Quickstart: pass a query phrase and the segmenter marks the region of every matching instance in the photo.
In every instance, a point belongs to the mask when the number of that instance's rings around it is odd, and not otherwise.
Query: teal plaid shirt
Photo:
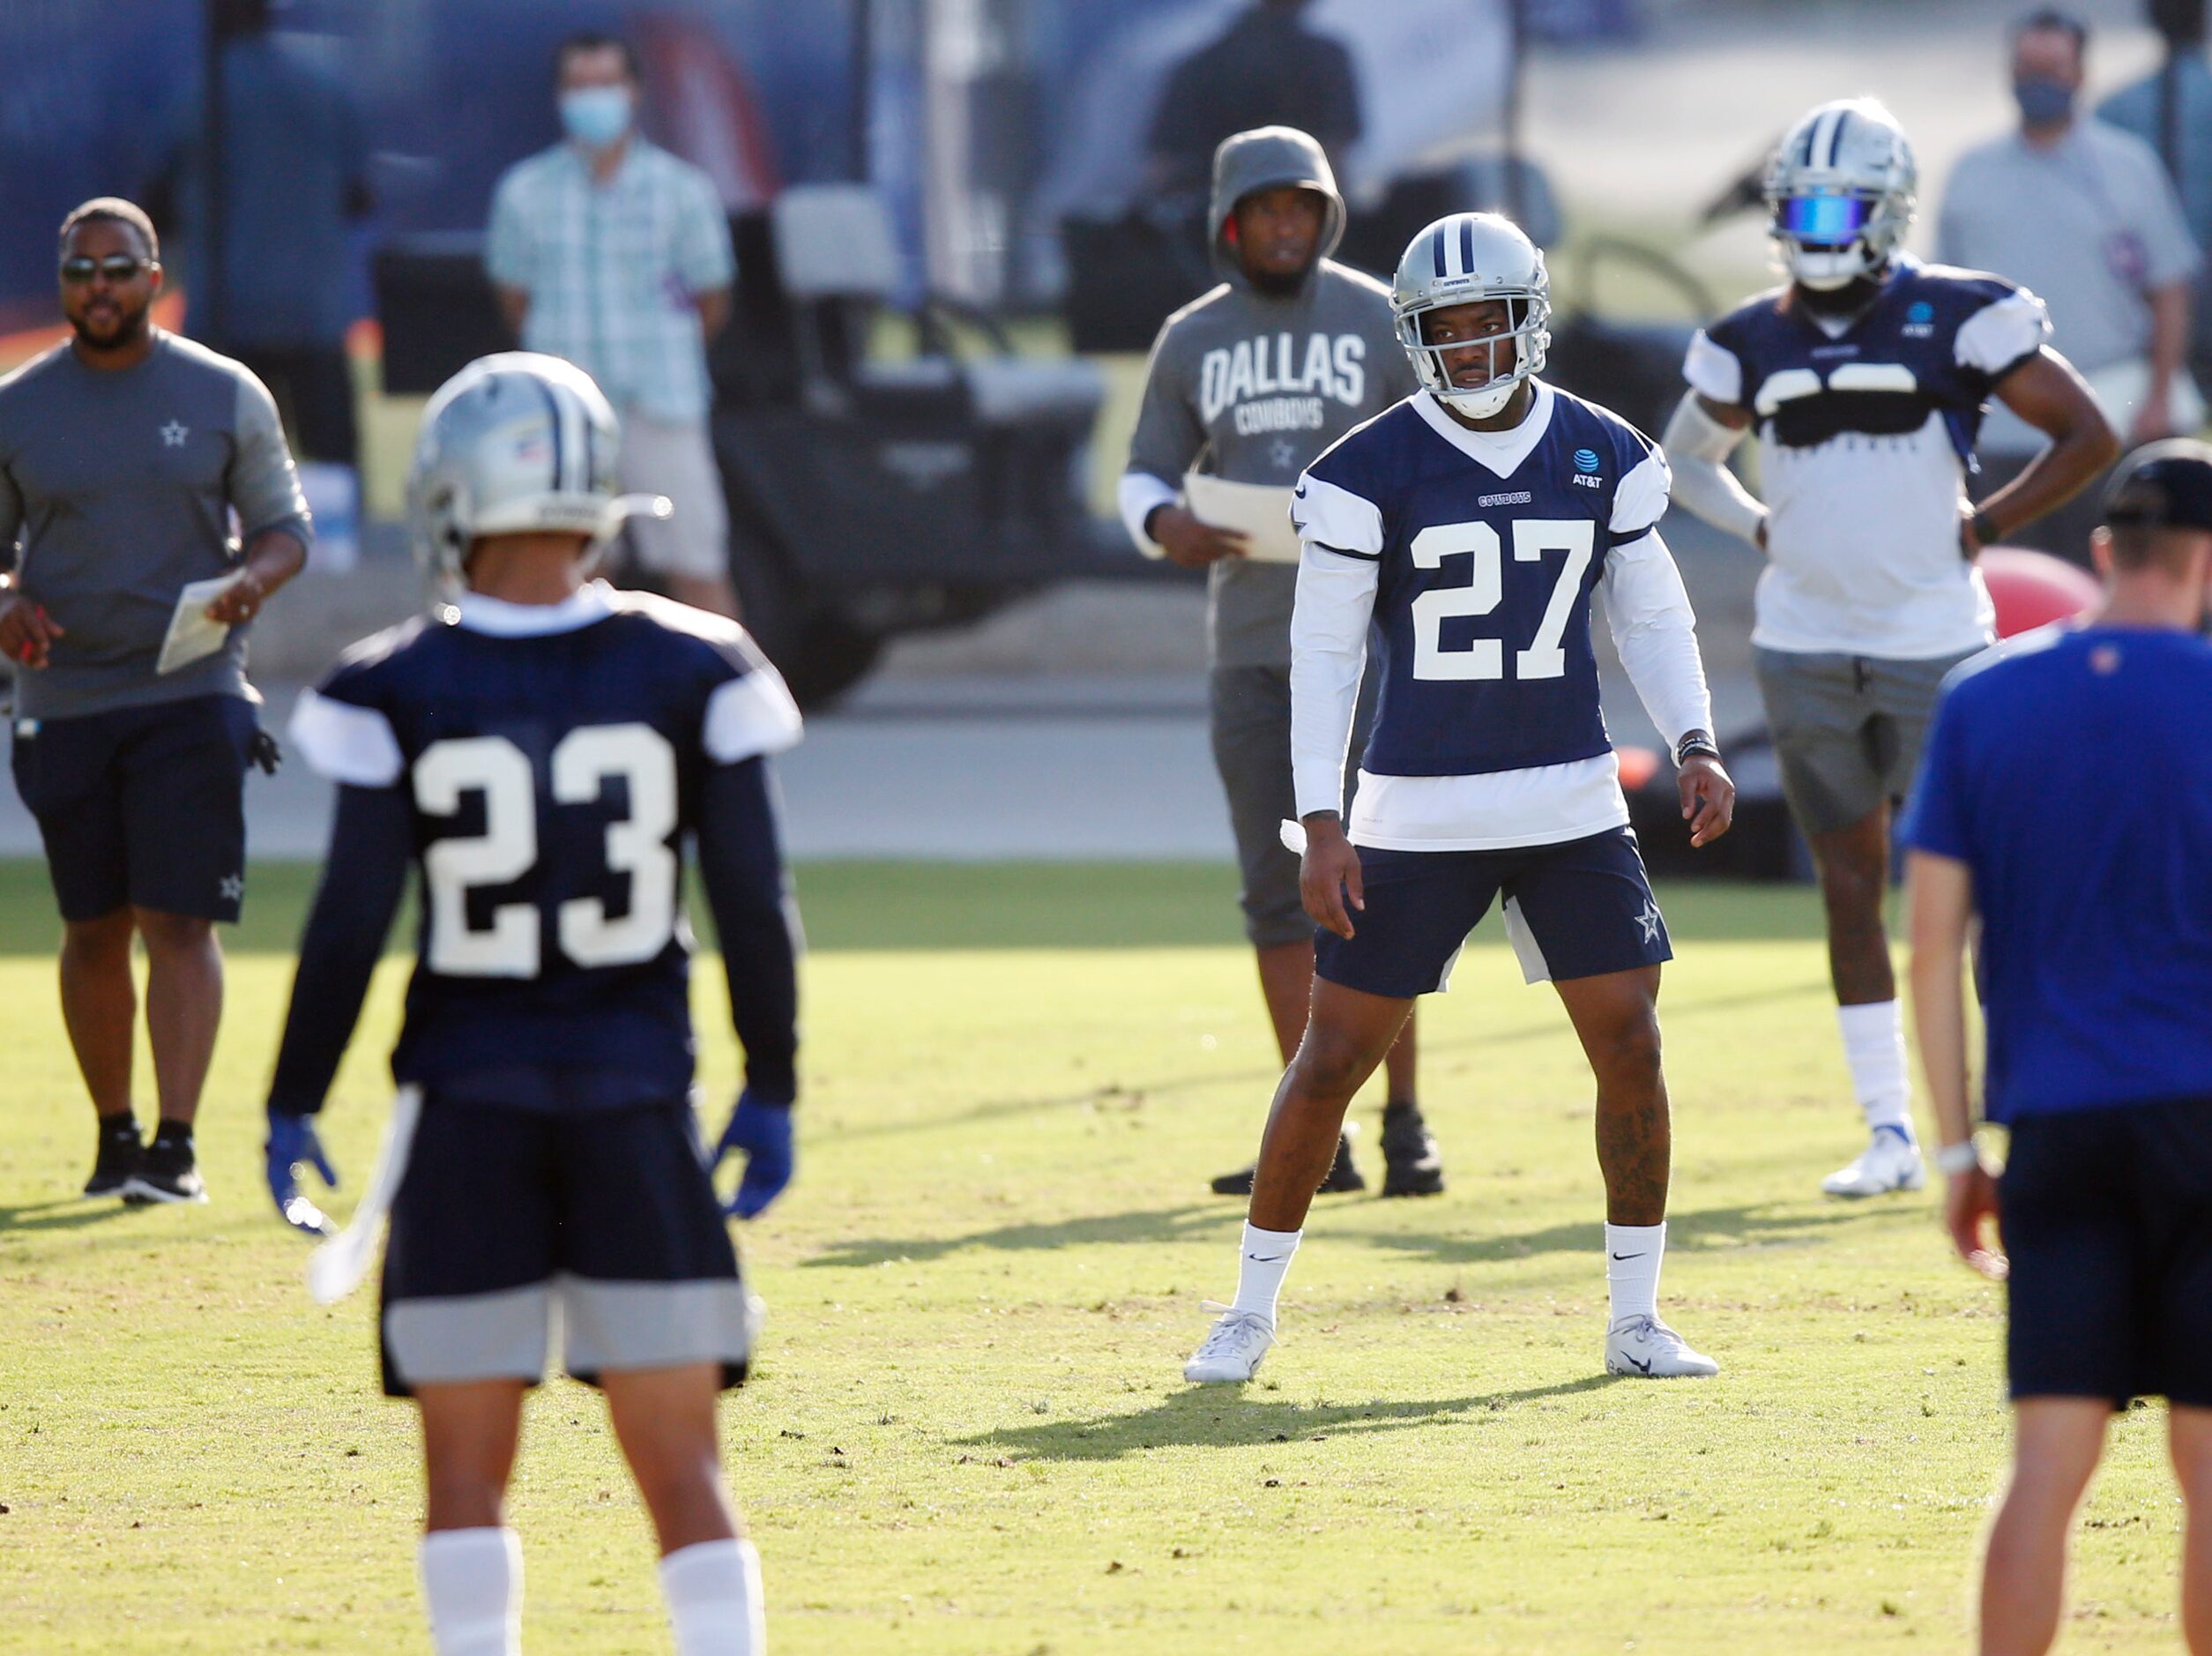
[[[705,174],[635,135],[618,172],[604,185],[595,182],[581,153],[565,142],[521,161],[506,172],[495,190],[486,255],[487,272],[496,285],[525,290],[531,298],[522,340],[527,348],[566,358],[589,371],[615,406],[672,422],[702,419],[711,399],[695,295],[732,284],[735,265],[725,213]]]

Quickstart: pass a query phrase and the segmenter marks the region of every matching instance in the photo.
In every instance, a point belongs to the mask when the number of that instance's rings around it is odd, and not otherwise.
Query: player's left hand
[[[312,1167],[331,1189],[338,1187],[339,1178],[321,1145],[311,1117],[272,1110],[269,1115],[269,1136],[265,1145],[266,1175],[271,1195],[280,1215],[295,1228],[317,1236],[333,1235],[336,1227],[297,1187],[297,1167],[303,1163]]]
[[[783,1192],[792,1178],[796,1160],[790,1103],[767,1100],[749,1089],[742,1093],[717,1147],[710,1174],[732,1152],[741,1152],[747,1160],[736,1193],[726,1210],[733,1217],[748,1220],[758,1216]]]
[[[250,565],[236,581],[209,604],[204,613],[208,620],[225,625],[237,625],[251,620],[259,611],[269,595],[268,589],[258,574]]]
[[[1732,824],[1736,794],[1735,786],[1718,759],[1709,754],[1694,753],[1682,762],[1677,775],[1683,817],[1691,824],[1691,845],[1702,848],[1727,832]]]
[[[2008,1273],[2008,1261],[2003,1253],[1985,1244],[1984,1223],[1996,1224],[2000,1219],[1996,1184],[1987,1167],[1978,1166],[1968,1173],[1948,1176],[1945,1191],[1943,1222],[1962,1260],[1992,1282],[2004,1280]]]

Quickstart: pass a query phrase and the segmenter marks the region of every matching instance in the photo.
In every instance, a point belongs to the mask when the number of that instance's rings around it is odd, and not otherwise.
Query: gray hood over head
[[[1240,200],[1258,191],[1286,185],[1314,190],[1328,202],[1323,232],[1315,253],[1315,266],[1335,251],[1345,228],[1346,211],[1326,153],[1317,140],[1299,129],[1274,124],[1235,133],[1222,141],[1214,155],[1210,216],[1212,251],[1217,266],[1233,278],[1242,280],[1241,263],[1225,238],[1225,228],[1230,215]]]

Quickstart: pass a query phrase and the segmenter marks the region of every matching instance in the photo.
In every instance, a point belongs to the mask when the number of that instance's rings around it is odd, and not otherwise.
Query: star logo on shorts
[[[1293,469],[1296,465],[1296,450],[1289,441],[1278,438],[1272,445],[1270,451],[1274,465],[1277,470]]]
[[[242,874],[234,874],[222,879],[220,884],[220,896],[224,901],[237,901],[242,899],[243,880]]]
[[[1647,945],[1655,944],[1657,940],[1662,924],[1662,917],[1654,902],[1648,899],[1645,910],[1635,919],[1642,931],[1642,940]]]
[[[160,429],[166,448],[181,448],[185,443],[190,429],[178,421],[173,420]]]

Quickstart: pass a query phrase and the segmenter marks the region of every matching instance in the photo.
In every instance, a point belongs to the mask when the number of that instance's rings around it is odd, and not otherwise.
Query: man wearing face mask
[[[1282,1056],[1288,1062],[1306,1028],[1316,936],[1300,899],[1298,857],[1280,840],[1280,823],[1296,814],[1291,757],[1291,619],[1297,583],[1297,543],[1291,528],[1292,488],[1302,468],[1331,443],[1414,390],[1412,370],[1396,343],[1387,288],[1329,257],[1344,229],[1344,212],[1324,149],[1312,135],[1287,126],[1262,126],[1231,135],[1215,151],[1210,220],[1219,285],[1167,319],[1153,347],[1137,428],[1119,493],[1124,525],[1143,553],[1207,571],[1211,745],[1230,807],[1242,880],[1240,900],[1268,1011]],[[1437,1150],[1414,1101],[1414,1050],[1411,1025],[1389,1056],[1384,1123],[1385,1196],[1433,1194],[1443,1189]],[[1321,1188],[1335,1193],[1365,1188],[1344,1138]],[[1216,1194],[1249,1194],[1249,1167],[1213,1180]]]
[[[558,105],[566,140],[510,168],[495,191],[485,262],[503,313],[526,348],[565,358],[585,369],[616,407],[624,430],[620,482],[624,490],[667,496],[675,510],[667,520],[634,522],[629,533],[641,565],[665,580],[678,600],[729,616],[737,614],[726,551],[727,513],[706,423],[711,396],[704,347],[728,318],[735,264],[725,212],[707,175],[636,132],[638,69],[628,45],[610,36],[585,33],[566,39],[555,55]]]
[[[1925,1175],[1911,1119],[1903,1033],[1884,923],[1893,809],[1907,791],[1943,675],[1992,638],[1993,610],[1975,556],[2076,494],[2118,451],[2104,416],[2067,362],[2043,343],[2050,326],[2035,293],[1982,272],[1923,265],[1900,250],[1915,208],[1916,164],[1904,134],[1880,103],[1857,99],[1820,106],[1791,128],[1769,169],[1765,192],[1790,283],[1754,297],[1694,337],[1683,371],[1690,387],[1663,437],[1674,466],[1673,498],[1689,511],[1752,542],[1767,558],[1755,598],[1754,660],[1788,806],[1810,844],[1823,898],[1840,1035],[1869,1138],[1863,1152],[1822,1183],[1830,1196],[1860,1197],[1921,1188]],[[1962,489],[1985,409],[1993,398],[2049,442],[2039,457],[1972,509]],[[1728,455],[1754,429],[1760,442],[1764,502],[1752,496],[1727,468]]]
[[[2044,10],[2023,19],[2013,32],[2010,71],[2022,122],[2015,131],[1965,153],[1953,170],[1939,220],[1938,255],[1944,263],[1998,272],[2032,289],[2047,304],[2055,345],[2084,376],[2113,427],[2135,444],[2195,429],[2204,422],[2204,402],[2183,366],[2191,330],[2191,287],[2200,259],[2174,190],[2154,151],[2137,138],[2076,111],[2085,76],[2086,26],[2064,12]],[[2042,433],[2001,409],[1992,411],[1980,443],[1992,488],[2018,474],[2042,445]],[[2094,494],[2076,496],[2073,510],[2052,515],[2023,540],[2084,564],[2095,518]]]

